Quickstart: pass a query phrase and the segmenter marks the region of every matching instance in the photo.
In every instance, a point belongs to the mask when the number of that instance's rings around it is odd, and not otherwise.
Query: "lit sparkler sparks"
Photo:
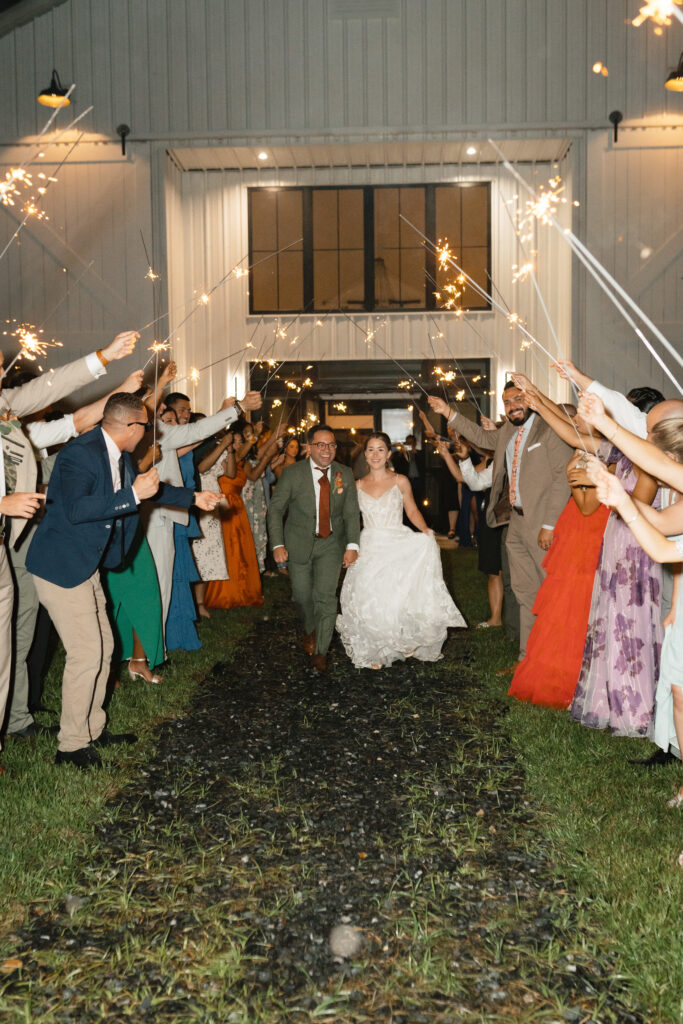
[[[147,280],[148,279],[153,282],[159,279],[159,275],[154,271],[151,265],[150,265],[147,272],[145,276]]]
[[[235,278],[241,278],[247,276],[249,272],[248,268],[236,267],[232,270]]]
[[[205,292],[201,294],[200,298],[200,302],[204,305],[208,305],[209,301],[209,297],[210,298],[208,293]]]
[[[281,407],[282,403],[282,400],[275,398],[272,403],[272,408],[277,408]]]
[[[633,18],[631,23],[635,28],[641,25],[650,18],[655,24],[655,34],[662,35],[663,28],[671,25],[673,16],[683,24],[683,15],[679,9],[683,3],[683,0],[649,0],[651,1],[642,5],[637,16]]]
[[[451,259],[454,257],[446,239],[443,243],[439,240],[436,249],[437,258],[440,270],[447,270]]]
[[[156,354],[157,353],[162,351],[169,350],[171,346],[169,342],[160,342],[154,341],[148,350]]]
[[[22,184],[26,188],[30,188],[32,184],[32,176],[20,166],[19,168],[12,168],[6,172],[4,181],[0,181],[0,204],[7,206],[14,206],[16,197],[20,196]]]
[[[524,281],[534,270],[534,262],[529,261],[519,265],[513,265],[512,268],[513,273],[512,276],[513,283]]]
[[[195,367],[190,368],[189,378],[193,385],[195,385],[199,382],[200,378],[200,374],[199,370]]]
[[[464,400],[465,396],[465,390],[464,389],[457,391],[455,395],[455,399],[457,402],[461,402]]]
[[[49,348],[58,347],[63,347],[63,342],[52,339],[48,341],[37,336],[42,332],[36,330],[35,325],[27,324],[22,324],[13,332],[13,336],[17,338],[21,347],[21,351],[18,357],[23,357],[33,361],[40,357],[44,357]]]
[[[347,406],[344,402],[334,403],[333,408],[338,411],[344,413],[347,411]]]
[[[410,389],[412,386],[412,382],[409,380],[402,380],[398,382],[397,387],[403,389]]]
[[[307,377],[302,383],[302,387],[305,388],[309,388],[313,387],[313,382],[311,379]]]

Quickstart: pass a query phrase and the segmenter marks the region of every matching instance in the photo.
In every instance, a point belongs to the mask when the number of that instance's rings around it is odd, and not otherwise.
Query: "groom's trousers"
[[[325,539],[315,539],[310,557],[306,562],[297,562],[290,559],[288,566],[292,591],[292,598],[305,632],[311,634],[315,629],[316,637],[316,653],[326,654],[334,632],[337,613],[337,589],[343,555],[343,551],[333,535]]]

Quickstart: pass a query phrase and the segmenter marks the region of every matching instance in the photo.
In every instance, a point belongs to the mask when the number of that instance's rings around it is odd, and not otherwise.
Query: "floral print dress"
[[[570,713],[572,718],[591,728],[610,728],[616,736],[643,737],[652,736],[655,693],[659,672],[662,641],[661,610],[661,566],[653,562],[640,546],[619,516],[613,510],[608,519],[594,583],[588,627],[580,675]],[[632,463],[614,448],[607,461],[617,462],[616,475],[630,494],[637,480]]]

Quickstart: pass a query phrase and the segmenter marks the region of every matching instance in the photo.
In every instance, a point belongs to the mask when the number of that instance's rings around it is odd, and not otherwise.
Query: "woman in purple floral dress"
[[[652,732],[652,720],[662,641],[660,602],[661,594],[661,567],[650,559],[617,514],[612,511],[608,520],[595,579],[582,666],[570,713],[572,718],[591,728],[610,728],[616,736],[645,737]],[[656,486],[649,476],[637,475],[631,462],[613,447],[604,461],[608,464],[616,462],[616,476],[627,491],[648,502],[652,501]]]

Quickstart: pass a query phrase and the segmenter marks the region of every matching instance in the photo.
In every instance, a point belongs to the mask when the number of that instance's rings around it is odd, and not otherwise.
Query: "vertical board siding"
[[[237,385],[239,392],[247,386],[246,365],[259,351],[279,360],[289,357],[292,337],[307,338],[292,354],[295,360],[386,358],[379,345],[397,359],[434,358],[428,336],[443,330],[444,338],[434,340],[437,358],[491,357],[495,368],[494,386],[499,392],[506,371],[517,368],[533,374],[556,395],[558,382],[549,378],[545,354],[520,350],[521,337],[500,313],[480,313],[470,317],[482,339],[464,322],[437,311],[434,315],[435,327],[429,315],[421,313],[353,317],[365,329],[380,320],[386,321],[374,350],[367,347],[362,332],[343,315],[327,316],[322,326],[315,328],[316,315],[295,317],[286,340],[275,340],[278,318],[248,316],[248,279],[230,279],[213,293],[208,307],[198,309],[178,330],[173,349],[181,380],[187,384],[191,367],[200,368],[234,351],[236,355],[203,371],[195,392],[200,408],[210,409]],[[442,167],[374,168],[369,172],[354,168],[333,170],[332,174],[302,169],[278,172],[191,172],[181,175],[182,205],[178,206],[176,173],[173,202],[167,206],[169,222],[172,324],[179,325],[202,291],[211,287],[243,259],[248,250],[247,229],[247,189],[249,185],[339,184],[477,180],[492,181],[493,276],[500,296],[522,315],[531,330],[555,355],[545,317],[530,281],[512,285],[512,264],[523,262],[511,221],[501,204],[512,201],[516,186],[505,172],[495,168],[464,169],[454,166]],[[565,357],[571,352],[569,252],[553,230],[540,229],[535,244],[539,251],[539,281]],[[535,168],[544,181],[554,172],[550,164]],[[254,331],[254,350],[246,354],[239,351]],[[182,218],[182,232],[172,238],[178,216]],[[182,254],[175,249],[180,239]],[[292,319],[282,315],[282,324]]]
[[[634,4],[622,0],[401,0],[398,16],[335,17],[326,0],[70,0],[0,39],[0,84],[8,100],[0,114],[3,138],[34,134],[42,122],[34,97],[56,65],[65,80],[76,81],[78,105],[95,104],[92,129],[110,135],[121,119],[131,124],[135,135],[271,130],[301,131],[337,127],[444,127],[599,122],[614,108],[622,109],[630,119],[680,112],[680,100],[661,88],[668,69],[676,64],[680,50],[680,30],[676,24],[656,38],[649,25],[637,30],[626,23]],[[598,59],[609,66],[609,78],[592,75],[591,66]]]

